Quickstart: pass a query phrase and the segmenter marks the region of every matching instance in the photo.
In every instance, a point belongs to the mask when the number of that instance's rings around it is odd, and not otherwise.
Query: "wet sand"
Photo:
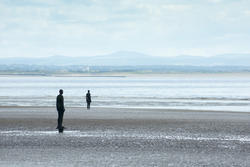
[[[64,117],[64,124],[67,128],[62,135],[56,131],[57,114],[55,108],[45,107],[0,107],[0,166],[111,166],[250,166],[250,113],[230,112],[200,111],[136,109],[94,108],[87,110],[84,108],[67,108]]]

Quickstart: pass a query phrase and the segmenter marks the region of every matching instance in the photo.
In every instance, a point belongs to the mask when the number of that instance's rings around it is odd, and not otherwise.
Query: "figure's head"
[[[88,93],[90,93],[90,90],[88,90]]]
[[[63,90],[61,88],[59,91],[60,94],[63,94]]]

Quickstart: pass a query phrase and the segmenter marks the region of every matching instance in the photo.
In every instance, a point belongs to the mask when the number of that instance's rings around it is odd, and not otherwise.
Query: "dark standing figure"
[[[87,109],[90,109],[91,97],[90,90],[88,90],[88,93],[86,95]]]
[[[61,88],[59,91],[59,95],[57,97],[56,101],[56,105],[58,113],[58,123],[57,128],[59,131],[59,133],[62,133],[64,128],[62,125],[64,112],[65,111],[64,104],[63,90]]]

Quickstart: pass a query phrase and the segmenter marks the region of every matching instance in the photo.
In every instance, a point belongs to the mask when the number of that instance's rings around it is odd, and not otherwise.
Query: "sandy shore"
[[[64,124],[67,128],[63,134],[58,134],[55,128],[56,124],[57,114],[55,108],[47,107],[0,107],[0,166],[111,166],[215,166],[250,166],[250,113],[203,111],[159,110],[147,109],[125,109],[103,108],[94,108],[88,111],[84,108],[66,108],[64,120]]]

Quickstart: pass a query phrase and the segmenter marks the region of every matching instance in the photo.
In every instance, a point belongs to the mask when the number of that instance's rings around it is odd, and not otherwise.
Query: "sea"
[[[87,90],[90,90],[92,98],[92,107],[125,108],[141,108],[164,109],[176,109],[199,110],[231,111],[250,112],[250,78],[245,75],[196,75],[188,74],[186,75],[153,76],[125,77],[121,76],[107,77],[72,77],[40,76],[0,76],[0,106],[55,106],[59,89],[63,89],[64,93],[65,107],[86,107],[86,102],[85,97]]]

